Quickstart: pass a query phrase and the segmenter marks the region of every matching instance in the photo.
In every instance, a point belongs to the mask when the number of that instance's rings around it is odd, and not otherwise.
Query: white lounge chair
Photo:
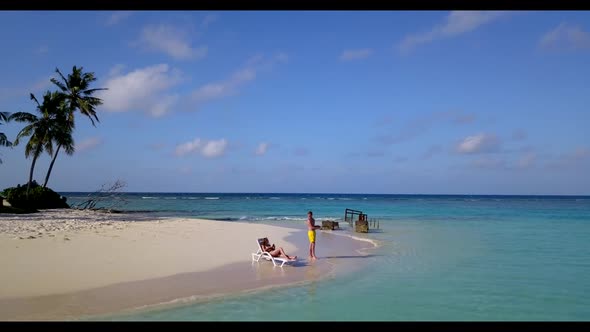
[[[262,245],[264,238],[258,238],[257,241],[258,249],[256,253],[252,253],[252,260],[257,262],[262,258],[263,258],[272,262],[274,266],[278,266],[283,267],[284,264],[287,263],[293,262],[293,260],[289,260],[284,258],[271,256],[270,253],[266,252],[262,249]]]

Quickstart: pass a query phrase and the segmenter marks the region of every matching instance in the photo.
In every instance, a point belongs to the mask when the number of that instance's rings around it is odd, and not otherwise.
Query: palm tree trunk
[[[61,144],[58,146],[51,162],[43,185],[43,188],[46,188],[51,172],[55,161],[58,155],[59,151],[61,147]]]
[[[33,156],[33,159],[30,171],[29,180],[27,186],[26,196],[28,201],[29,196],[29,192],[32,181],[33,175],[33,173],[37,157],[38,153]]]

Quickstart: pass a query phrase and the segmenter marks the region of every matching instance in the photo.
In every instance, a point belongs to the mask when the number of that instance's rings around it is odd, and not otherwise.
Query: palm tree
[[[48,181],[57,156],[62,146],[63,146],[67,154],[70,155],[74,153],[74,142],[72,137],[72,133],[74,128],[74,111],[79,110],[81,114],[88,116],[91,121],[93,126],[95,126],[93,118],[100,122],[96,114],[95,108],[103,103],[101,99],[93,96],[95,92],[107,89],[103,88],[90,89],[90,84],[97,80],[93,73],[83,73],[83,67],[78,68],[74,66],[70,75],[69,73],[66,79],[57,67],[55,72],[60,76],[61,81],[51,77],[51,82],[59,88],[61,96],[66,104],[59,108],[57,113],[60,114],[58,121],[60,123],[53,139],[57,144],[57,148],[53,157],[46,175],[43,187],[46,187]]]
[[[31,157],[33,158],[29,176],[29,180],[27,186],[27,198],[29,193],[30,187],[33,179],[34,168],[38,157],[46,150],[50,155],[53,154],[53,149],[52,138],[55,132],[59,130],[56,127],[56,111],[64,101],[61,95],[57,92],[53,92],[47,91],[43,97],[43,103],[40,103],[34,95],[30,93],[30,97],[36,104],[36,110],[40,113],[40,117],[27,112],[17,112],[11,115],[9,119],[14,121],[29,123],[18,134],[13,145],[18,145],[23,137],[31,136],[25,148],[25,154],[26,158]]]
[[[71,112],[78,110],[83,114],[88,116],[94,127],[95,125],[93,118],[98,122],[100,122],[96,114],[95,108],[103,103],[101,99],[92,96],[95,92],[108,89],[104,88],[89,89],[90,84],[96,80],[96,78],[92,72],[88,73],[83,73],[83,67],[78,68],[74,66],[70,75],[69,73],[66,79],[57,67],[56,72],[61,77],[61,82],[54,78],[51,78],[51,82],[57,86],[61,91],[66,100],[68,107]]]
[[[4,133],[0,132],[0,146],[8,146],[8,147],[12,146],[12,143],[9,141]],[[6,112],[0,112],[0,124],[3,122],[8,122],[10,117],[10,113]],[[0,163],[1,165],[2,161],[0,158]]]
[[[53,156],[43,184],[43,188],[46,188],[53,166],[60,150],[63,147],[67,155],[71,155],[75,152],[74,141],[72,135],[74,127],[73,117],[73,113],[68,110],[65,102],[61,102],[56,110],[55,123],[54,124],[50,139],[57,144],[57,148]]]

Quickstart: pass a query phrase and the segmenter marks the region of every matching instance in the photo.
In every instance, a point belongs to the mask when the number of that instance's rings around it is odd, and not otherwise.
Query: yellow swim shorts
[[[308,230],[308,236],[310,243],[315,243],[315,240],[316,234],[315,230]]]

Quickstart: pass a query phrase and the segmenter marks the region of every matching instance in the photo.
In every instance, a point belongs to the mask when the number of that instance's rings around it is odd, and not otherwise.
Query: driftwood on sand
[[[108,187],[108,184],[103,184],[100,189],[88,195],[88,199],[74,206],[75,209],[85,209],[108,212],[111,213],[119,213],[122,211],[117,209],[129,202],[123,197],[121,190],[126,187],[126,183],[122,180],[118,180]]]

